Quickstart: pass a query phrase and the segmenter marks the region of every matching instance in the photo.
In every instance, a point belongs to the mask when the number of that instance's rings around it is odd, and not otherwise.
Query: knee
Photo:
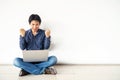
[[[20,66],[22,61],[24,60],[21,58],[15,58],[13,62],[13,65],[16,66]]]
[[[57,62],[57,57],[55,56],[50,56],[48,60],[51,64],[56,64]]]

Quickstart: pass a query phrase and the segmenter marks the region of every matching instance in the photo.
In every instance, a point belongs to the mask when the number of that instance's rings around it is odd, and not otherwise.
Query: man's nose
[[[37,28],[39,26],[35,25],[34,24],[34,28]]]

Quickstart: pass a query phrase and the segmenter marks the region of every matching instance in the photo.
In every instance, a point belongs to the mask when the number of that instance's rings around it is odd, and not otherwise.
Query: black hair
[[[28,21],[29,23],[30,24],[32,20],[37,20],[41,25],[41,19],[39,15],[35,14],[31,14]]]

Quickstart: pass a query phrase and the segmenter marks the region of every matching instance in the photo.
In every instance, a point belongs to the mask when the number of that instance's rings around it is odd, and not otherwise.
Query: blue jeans
[[[46,68],[47,68],[56,64],[57,62],[57,58],[54,56],[50,56],[49,58],[48,56],[48,61],[40,62],[33,63],[29,62],[24,62],[22,58],[15,58],[14,63],[13,61],[13,65],[19,68],[21,68],[28,72],[32,74],[39,75],[37,74],[42,74]]]

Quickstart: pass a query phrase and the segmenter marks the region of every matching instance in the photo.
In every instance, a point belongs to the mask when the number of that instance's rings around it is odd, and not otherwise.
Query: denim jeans
[[[47,68],[56,64],[57,62],[57,58],[55,56],[52,56],[48,57],[48,60],[43,62],[38,62],[34,63],[28,62],[24,62],[22,58],[15,58],[14,63],[13,61],[13,65],[19,68],[23,69],[28,72],[35,75],[42,74],[46,68]]]

